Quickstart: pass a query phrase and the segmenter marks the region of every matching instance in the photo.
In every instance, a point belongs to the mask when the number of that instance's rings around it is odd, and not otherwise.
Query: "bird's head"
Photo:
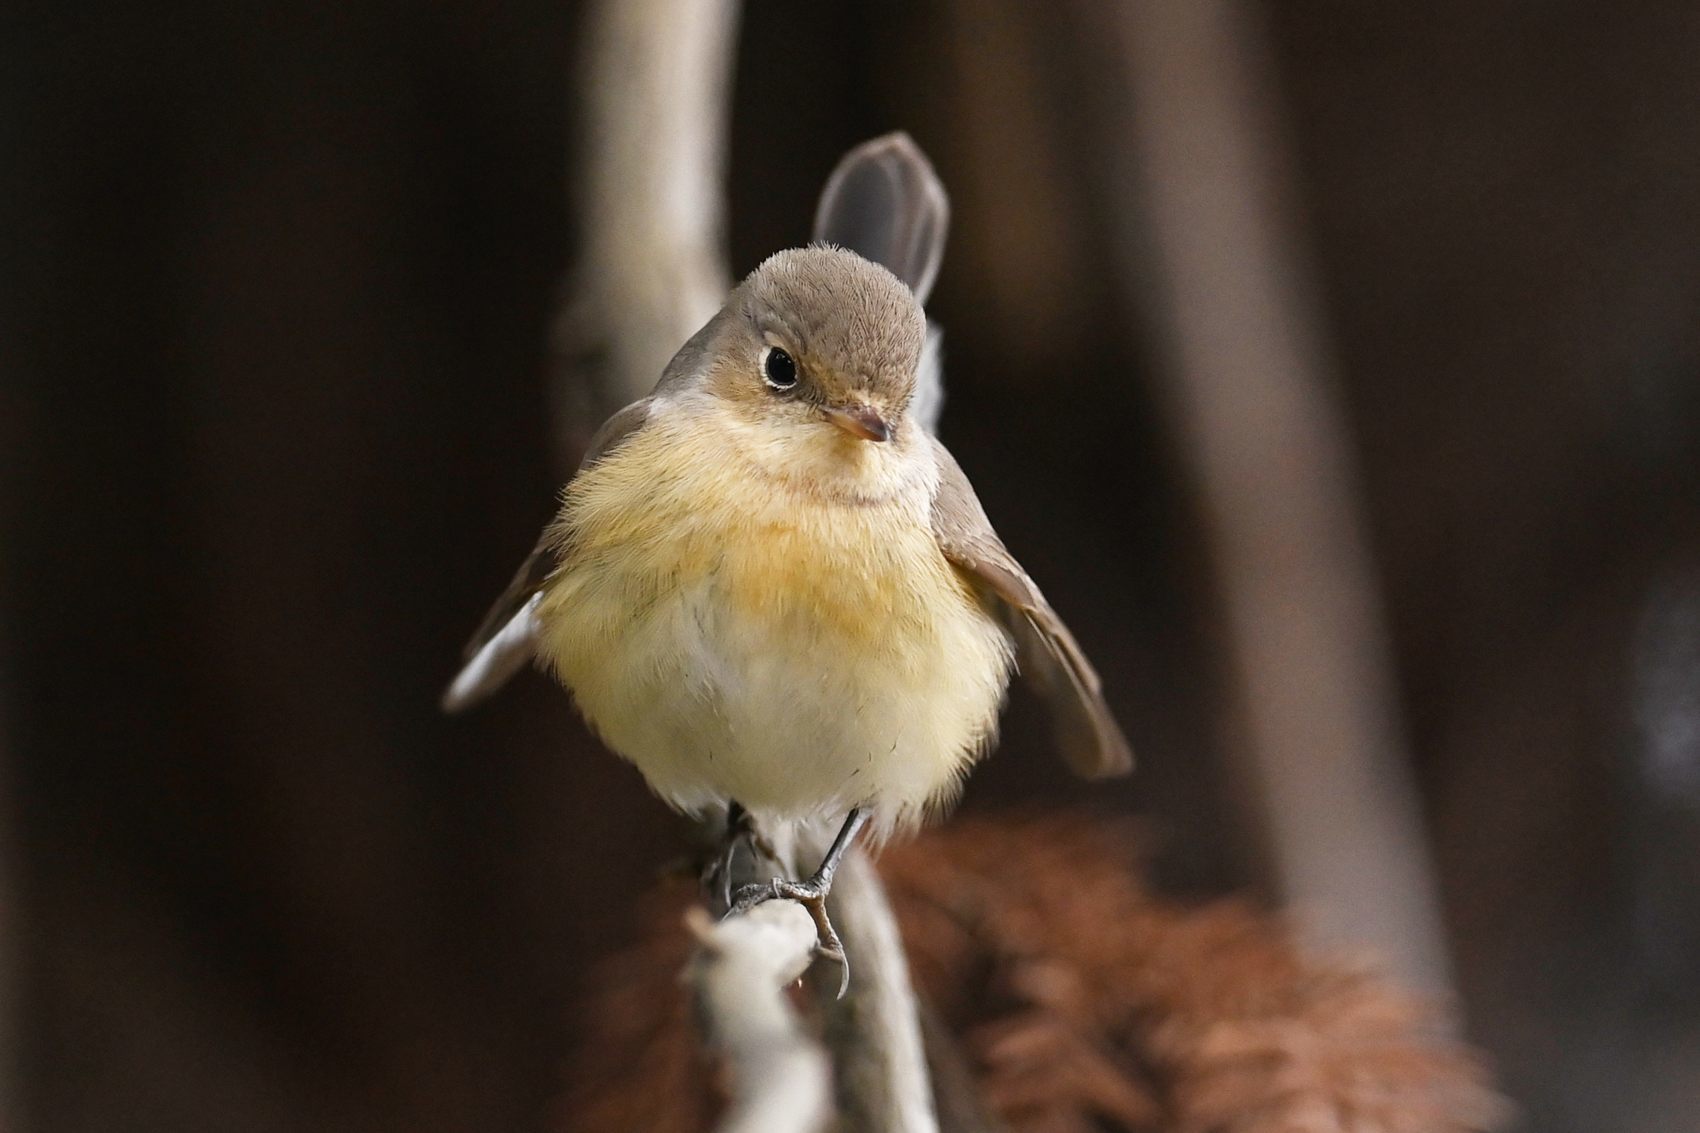
[[[887,478],[922,439],[908,414],[925,335],[925,317],[911,289],[884,268],[848,251],[828,246],[783,251],[767,259],[731,294],[710,350],[701,388],[733,423],[747,453],[772,472],[843,482],[873,482]]]

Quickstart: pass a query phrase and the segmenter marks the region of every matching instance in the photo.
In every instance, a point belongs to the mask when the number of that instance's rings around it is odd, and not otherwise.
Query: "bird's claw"
[[[841,977],[837,998],[842,999],[849,987],[849,964],[843,944],[827,913],[826,903],[829,887],[814,879],[798,883],[777,877],[768,882],[745,885],[734,894],[726,916],[741,915],[768,901],[779,899],[793,901],[802,906],[814,922],[817,935],[816,954],[840,965]]]

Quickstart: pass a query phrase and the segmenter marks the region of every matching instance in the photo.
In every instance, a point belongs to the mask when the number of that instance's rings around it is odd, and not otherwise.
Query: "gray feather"
[[[1088,779],[1126,774],[1133,766],[1132,750],[1102,695],[1100,679],[1067,627],[993,529],[969,481],[943,444],[933,441],[941,476],[931,515],[934,534],[947,559],[976,583],[984,598],[1000,610],[1017,644],[1018,664],[1050,708],[1062,755],[1076,773]]]
[[[850,151],[835,169],[821,195],[815,218],[814,240],[841,246],[885,267],[909,286],[919,302],[926,303],[942,261],[949,220],[949,197],[929,161],[908,135],[899,131],[867,142]]]

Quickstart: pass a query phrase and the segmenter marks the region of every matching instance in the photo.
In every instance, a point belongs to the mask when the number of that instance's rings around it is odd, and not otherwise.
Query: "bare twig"
[[[807,1133],[822,1128],[830,1111],[830,1072],[826,1053],[803,1030],[786,997],[785,988],[799,978],[809,965],[815,944],[814,922],[800,906],[787,902],[771,902],[741,916],[713,923],[699,908],[687,920],[700,941],[689,971],[701,1016],[713,1046],[720,1051],[729,1070],[730,1106],[720,1125],[721,1133]]]
[[[855,851],[844,861],[834,885],[835,918],[847,952],[856,966],[849,994],[829,1008],[825,1034],[838,1070],[837,1097],[844,1128],[872,1133],[936,1133],[939,1129],[914,990],[899,929],[876,871],[864,855]],[[823,973],[824,982],[834,982],[837,976]]]
[[[854,969],[848,993],[838,1001],[839,973],[832,965],[821,965],[810,980],[817,1001],[825,1006],[824,1038],[837,1076],[835,1094],[840,1129],[847,1133],[938,1133],[933,1093],[923,1042],[919,1005],[912,986],[905,948],[878,873],[860,850],[852,848],[839,869],[830,901],[833,919]],[[791,876],[805,875],[826,849],[831,830],[808,826],[775,831],[770,841],[781,867]]]

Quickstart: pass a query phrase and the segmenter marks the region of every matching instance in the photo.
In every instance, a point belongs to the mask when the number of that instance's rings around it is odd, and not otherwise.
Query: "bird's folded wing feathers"
[[[1101,693],[1101,681],[1074,638],[1039,589],[999,539],[966,477],[946,448],[934,440],[941,480],[932,509],[932,529],[946,558],[974,581],[979,589],[1001,607],[1017,643],[1021,671],[1034,680],[1052,713],[1064,759],[1077,774],[1090,779],[1126,774],[1133,766],[1131,749]]]
[[[538,630],[534,614],[541,589],[557,565],[547,529],[501,596],[495,602],[464,650],[462,667],[442,697],[441,706],[447,713],[468,709],[497,690],[534,657]],[[623,409],[608,420],[593,437],[579,468],[583,468],[605,455],[642,427],[649,415],[652,399],[647,397]]]

